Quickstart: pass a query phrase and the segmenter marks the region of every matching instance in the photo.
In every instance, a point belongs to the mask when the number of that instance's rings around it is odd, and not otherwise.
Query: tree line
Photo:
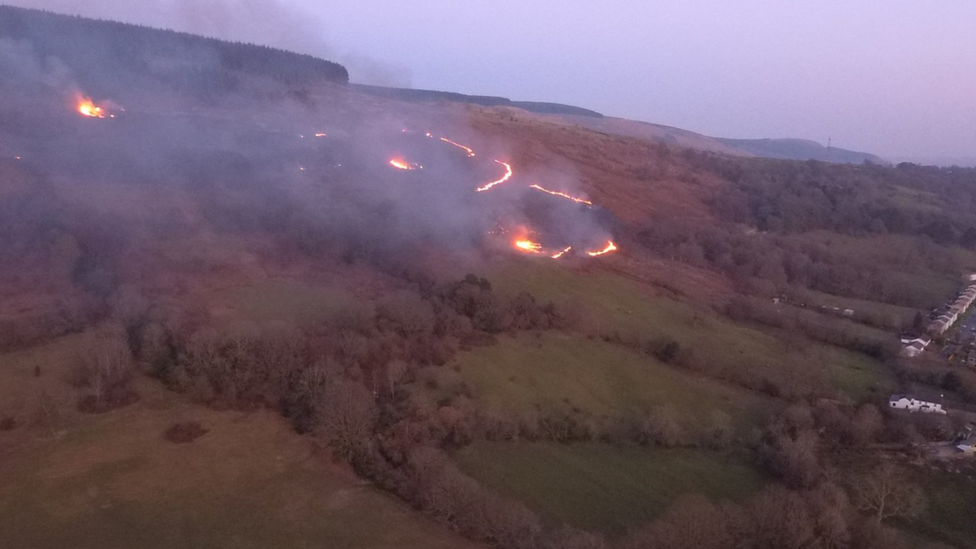
[[[157,85],[195,91],[220,92],[231,91],[239,84],[237,74],[263,77],[291,86],[300,86],[319,81],[347,83],[350,75],[343,65],[311,56],[258,45],[229,42],[185,33],[109,21],[97,20],[0,5],[0,38],[28,42],[39,57],[57,59],[73,71],[80,84],[92,90],[107,90],[129,79],[149,79]]]

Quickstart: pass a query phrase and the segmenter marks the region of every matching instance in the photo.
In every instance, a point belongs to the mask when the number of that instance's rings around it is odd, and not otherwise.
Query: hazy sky
[[[890,156],[976,156],[976,0],[624,0],[601,2],[538,0],[459,1],[455,0],[137,0],[0,0],[22,5],[170,27],[318,53],[348,64],[353,79],[524,99],[570,103],[604,112],[726,137],[802,137],[824,142],[832,135],[834,145]]]

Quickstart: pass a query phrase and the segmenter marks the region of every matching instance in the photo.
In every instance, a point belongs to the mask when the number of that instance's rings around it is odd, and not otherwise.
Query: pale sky
[[[976,157],[976,0],[623,0],[603,2],[540,0],[459,1],[455,0],[154,0],[0,0],[19,5],[169,27],[315,53],[348,64],[353,81],[408,83],[415,87],[573,104],[609,114],[675,126],[719,137],[798,137],[855,149],[890,157],[913,156]]]

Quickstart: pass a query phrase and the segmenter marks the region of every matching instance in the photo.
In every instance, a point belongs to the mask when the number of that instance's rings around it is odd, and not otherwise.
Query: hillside
[[[588,109],[555,103],[524,101],[514,101],[504,97],[467,95],[453,92],[416,89],[395,88],[358,84],[352,84],[351,87],[371,95],[404,101],[419,102],[426,102],[447,101],[492,107],[501,106],[515,107],[531,112],[543,114],[555,114],[602,118],[602,114]]]
[[[278,74],[255,49],[140,28],[18,10],[20,39],[1,54],[0,167],[0,465],[0,546],[111,546],[265,546],[578,548],[701,548],[689,525],[708,525],[716,548],[825,547],[842,538],[850,549],[921,546],[934,541],[972,548],[973,524],[961,510],[976,505],[965,462],[934,462],[918,448],[942,446],[967,420],[955,411],[976,402],[976,373],[961,364],[965,333],[947,331],[918,361],[900,357],[899,335],[924,335],[926,316],[953,300],[976,267],[976,170],[756,158],[693,132],[518,103],[380,92],[351,85],[318,60],[288,61]],[[928,494],[933,505],[877,520],[854,501],[866,493],[860,481],[895,482]],[[213,64],[235,83],[227,89],[174,85],[203,54],[197,45],[250,58],[241,65]],[[943,394],[951,415],[900,414],[887,404],[891,392]],[[322,70],[297,84],[288,74],[307,62]],[[61,33],[81,52],[56,50]],[[88,72],[94,59],[114,65],[121,67]],[[128,43],[147,44],[130,58]]]
[[[816,160],[837,163],[861,164],[868,162],[879,164],[887,164],[885,160],[875,155],[833,147],[828,148],[816,142],[802,139],[739,139],[715,138],[720,142],[758,157],[794,160]]]
[[[63,78],[62,67],[69,67],[77,84],[93,92],[111,88],[128,79],[136,79],[148,86],[153,85],[179,89],[189,93],[228,93],[239,87],[241,75],[263,77],[292,86],[300,86],[322,81],[348,83],[348,73],[342,65],[310,56],[249,44],[238,44],[181,33],[107,21],[100,21],[8,6],[0,5],[0,40],[5,40],[5,54],[10,55],[25,47],[42,62],[36,67],[19,67],[23,70],[45,70],[49,80]]]

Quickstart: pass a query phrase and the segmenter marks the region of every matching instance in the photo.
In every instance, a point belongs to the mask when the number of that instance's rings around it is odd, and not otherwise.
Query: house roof
[[[960,441],[956,445],[957,448],[961,446],[976,446],[976,434],[971,434],[964,439]]]

